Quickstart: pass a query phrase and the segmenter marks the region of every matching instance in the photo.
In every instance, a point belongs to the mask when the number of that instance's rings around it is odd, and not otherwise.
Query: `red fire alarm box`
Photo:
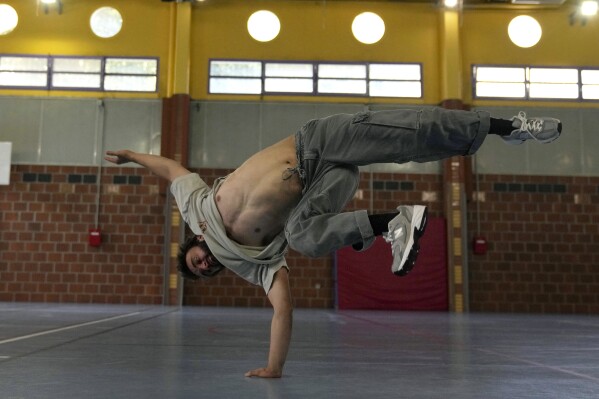
[[[488,243],[486,239],[486,238],[478,236],[479,237],[474,237],[473,244],[473,250],[474,254],[481,255],[487,254],[486,253],[488,249]]]
[[[97,247],[101,245],[102,240],[101,236],[101,232],[99,228],[92,228],[94,229],[89,229],[89,245],[93,247]]]

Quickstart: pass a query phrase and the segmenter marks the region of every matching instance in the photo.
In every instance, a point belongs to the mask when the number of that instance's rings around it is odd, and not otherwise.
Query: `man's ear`
[[[196,237],[199,242],[201,242],[205,241],[204,236],[202,235],[197,235]]]

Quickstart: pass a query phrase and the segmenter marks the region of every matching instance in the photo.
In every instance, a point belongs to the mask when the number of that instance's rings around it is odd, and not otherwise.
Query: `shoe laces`
[[[529,119],[526,117],[526,113],[524,111],[520,111],[513,119],[518,119],[521,123],[521,125],[517,131],[526,133],[533,139],[537,141],[542,141],[534,135],[540,133],[543,131],[543,121],[535,118]]]
[[[394,255],[395,251],[395,247],[394,243],[397,243],[397,246],[401,253],[402,247],[402,238],[405,234],[405,228],[402,226],[398,226],[392,230],[383,234],[383,238],[387,243],[391,244],[392,252]]]

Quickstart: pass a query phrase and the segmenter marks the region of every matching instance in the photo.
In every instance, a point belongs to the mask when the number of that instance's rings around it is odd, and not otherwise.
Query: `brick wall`
[[[485,198],[477,205],[475,201],[469,204],[470,232],[474,235],[478,226],[476,209],[480,207],[480,219],[481,233],[489,242],[489,252],[485,255],[470,255],[470,302],[472,311],[507,312],[599,314],[599,177],[516,176],[482,175],[479,187]]]
[[[164,197],[158,194],[157,179],[141,168],[107,168],[103,170],[101,202],[99,218],[103,241],[100,247],[88,246],[88,229],[95,227],[96,213],[97,167],[41,166],[16,165],[12,167],[10,186],[0,186],[0,301],[153,304],[162,304],[163,277],[162,267]]]
[[[141,168],[107,168],[103,171],[100,219],[104,243],[97,249],[87,244],[88,230],[95,225],[96,168],[85,167],[13,165],[10,186],[0,186],[0,301],[162,304],[163,284],[164,197],[159,193],[158,179]],[[470,305],[472,311],[599,314],[599,178],[483,175],[479,184],[484,201],[479,202],[481,234],[490,241],[487,255],[470,255]],[[442,216],[442,179],[440,175],[373,174],[363,173],[360,190],[348,209],[369,208],[371,201],[376,212],[388,211],[400,203],[428,204],[432,216]],[[288,258],[291,274],[292,293],[297,307],[330,308],[334,306],[334,281],[332,257],[309,259],[291,251]],[[214,279],[197,283],[186,282],[184,304],[191,305],[256,307],[269,306],[263,290],[250,285],[227,270]],[[477,231],[477,203],[472,200],[469,204],[469,232],[472,237]],[[209,183],[230,171],[203,169],[201,173]]]

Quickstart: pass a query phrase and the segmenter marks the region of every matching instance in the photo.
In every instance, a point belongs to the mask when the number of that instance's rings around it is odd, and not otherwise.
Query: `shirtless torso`
[[[297,173],[289,174],[288,169],[297,167],[297,160],[294,135],[283,140],[259,152],[250,158],[224,180],[215,196],[217,206],[222,218],[228,235],[239,244],[253,246],[265,246],[282,230],[291,211],[298,203],[301,197],[302,185]]]

